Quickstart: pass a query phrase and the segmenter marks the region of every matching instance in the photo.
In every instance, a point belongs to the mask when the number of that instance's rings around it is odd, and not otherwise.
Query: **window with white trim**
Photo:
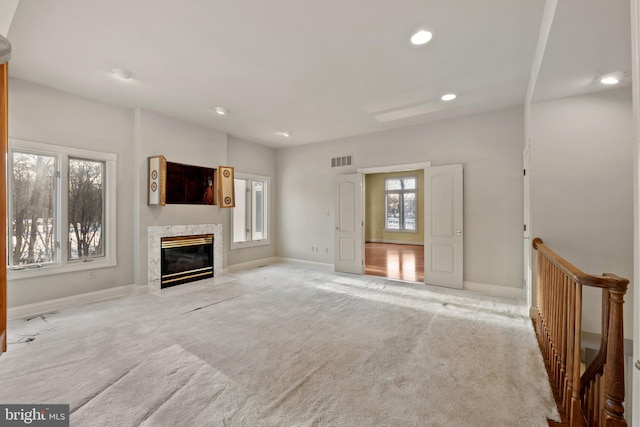
[[[270,177],[245,174],[236,172],[234,181],[235,193],[235,207],[233,208],[231,249],[269,244],[269,217],[268,213],[269,199],[269,189]]]
[[[385,231],[398,231],[417,232],[417,176],[408,176],[406,177],[390,177],[385,179]]]
[[[116,265],[116,205],[115,189],[117,156],[113,154],[11,139],[10,143],[8,187],[9,243],[8,265],[10,277],[15,278],[57,273]]]

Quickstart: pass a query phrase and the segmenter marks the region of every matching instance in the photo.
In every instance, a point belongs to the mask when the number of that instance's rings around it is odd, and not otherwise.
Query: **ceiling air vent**
[[[351,166],[352,164],[352,156],[348,155],[350,156],[347,156],[335,157],[331,159],[331,167],[338,167]]]

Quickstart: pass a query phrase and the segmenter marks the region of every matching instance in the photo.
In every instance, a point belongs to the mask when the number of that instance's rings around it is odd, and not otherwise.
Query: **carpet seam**
[[[185,382],[181,384],[165,399],[158,405],[150,409],[142,418],[138,425],[141,425],[156,412],[161,408],[168,402],[192,380],[195,376],[202,368],[202,367],[197,370],[191,375],[189,377]],[[216,397],[224,391],[224,389],[216,394]]]
[[[209,304],[199,307],[193,309],[186,312],[181,313],[181,315],[189,314],[190,313],[206,308],[225,302],[231,300],[238,298],[247,294],[249,292],[238,295],[222,300]]]
[[[139,366],[142,363],[139,363],[130,369],[111,383],[87,399],[74,409],[70,410],[70,415],[76,412],[107,390],[116,384],[126,376],[131,373],[132,370]]]

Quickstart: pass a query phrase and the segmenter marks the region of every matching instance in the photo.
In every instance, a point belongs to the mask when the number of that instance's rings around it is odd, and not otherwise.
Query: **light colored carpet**
[[[26,320],[10,321],[8,352],[0,358],[0,403],[69,403],[72,426],[549,426],[546,419],[558,416],[530,321],[521,316],[521,308],[509,301],[462,292],[395,282],[375,277],[345,275],[298,266],[280,264],[168,289],[162,296],[148,294],[82,306]]]

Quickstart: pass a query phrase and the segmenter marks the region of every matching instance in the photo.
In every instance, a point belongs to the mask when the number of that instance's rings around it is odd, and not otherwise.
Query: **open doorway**
[[[422,242],[416,241],[416,245],[424,245],[424,283],[463,290],[463,164],[432,166],[429,162],[398,166],[361,168],[352,174],[336,175],[334,179],[335,235],[335,270],[339,272],[358,274],[365,273],[365,201],[365,175],[398,172],[424,171],[423,183],[416,182],[416,187],[423,185],[424,196],[422,204],[417,199],[417,193],[413,202],[417,206],[412,218],[419,230],[423,230]],[[412,219],[407,217],[406,211],[397,213],[397,220],[409,225]],[[392,244],[413,243],[384,240],[376,243],[388,243]],[[390,224],[397,222],[389,220],[389,215],[385,212],[388,229]],[[382,210],[387,210],[386,202],[382,202]],[[403,197],[401,205],[405,208],[405,201]],[[369,242],[377,238],[369,236]],[[416,221],[424,221],[422,226]],[[371,210],[377,208],[372,205]]]
[[[424,282],[424,245],[379,243],[373,242],[365,242],[365,274],[370,275],[378,276],[410,282]]]
[[[385,277],[410,282],[424,282],[424,169],[415,169],[392,172],[369,173],[365,175],[364,210],[365,274]]]

